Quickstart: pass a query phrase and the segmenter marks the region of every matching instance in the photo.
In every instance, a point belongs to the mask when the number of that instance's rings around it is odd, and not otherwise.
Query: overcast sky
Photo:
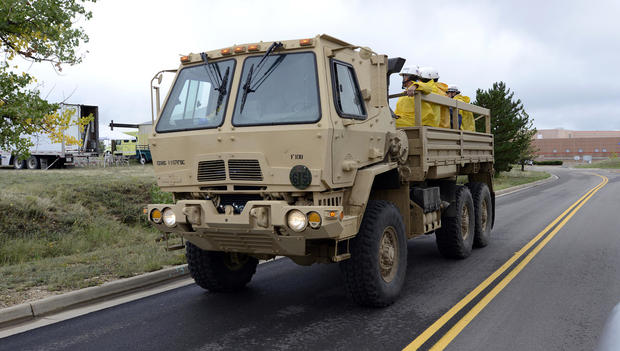
[[[150,80],[158,70],[178,67],[180,54],[217,49],[243,43],[304,38],[326,33],[356,45],[367,46],[379,53],[407,58],[407,65],[433,66],[440,72],[440,81],[457,85],[474,100],[476,88],[489,89],[495,81],[504,81],[522,102],[538,129],[557,128],[584,130],[620,130],[620,67],[620,2],[616,1],[348,1],[330,0],[300,1],[174,1],[100,0],[92,6],[93,19],[83,25],[91,41],[81,49],[86,54],[83,63],[73,67],[66,66],[60,76],[47,64],[34,64],[30,69],[44,84],[40,89],[52,102],[67,99],[69,103],[99,105],[101,125],[106,125],[111,120],[128,123],[150,121]]]

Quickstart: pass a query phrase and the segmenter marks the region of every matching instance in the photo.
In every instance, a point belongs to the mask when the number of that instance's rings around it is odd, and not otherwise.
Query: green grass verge
[[[520,171],[520,166],[516,166],[509,172],[503,172],[497,177],[493,178],[494,191],[496,191],[520,185],[529,183],[548,178],[550,175],[549,173],[540,171]],[[468,182],[467,176],[458,176],[458,183],[463,184]]]
[[[613,158],[613,159],[597,162],[589,164],[583,164],[577,165],[574,167],[579,168],[591,168],[612,169],[620,169],[620,158]]]
[[[516,166],[509,172],[503,172],[493,179],[494,186],[494,190],[496,191],[504,189],[511,187],[529,183],[548,178],[550,174],[546,172],[536,171],[526,171],[528,170],[522,172],[518,166]]]
[[[0,269],[0,308],[19,303],[31,297],[45,296],[47,292],[66,291],[100,284],[107,281],[156,270],[166,266],[184,263],[183,252],[165,252],[163,244],[154,242],[161,234],[149,225],[141,211],[144,205],[150,203],[172,202],[171,195],[160,191],[156,184],[152,166],[131,166],[99,169],[71,169],[42,171],[14,170],[0,170]]]

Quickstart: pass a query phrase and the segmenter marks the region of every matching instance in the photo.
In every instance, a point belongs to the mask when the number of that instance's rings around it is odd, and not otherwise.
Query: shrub
[[[563,165],[563,161],[559,160],[552,160],[548,161],[533,161],[534,165]]]

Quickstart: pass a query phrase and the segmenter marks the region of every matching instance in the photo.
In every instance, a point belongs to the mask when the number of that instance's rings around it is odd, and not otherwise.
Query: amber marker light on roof
[[[182,63],[186,63],[190,61],[189,56],[185,55],[187,56],[182,56],[180,59],[180,60]]]
[[[232,53],[230,48],[225,48],[227,49],[222,49],[221,52],[222,55],[230,55]]]
[[[299,43],[301,47],[302,46],[305,46],[312,45],[312,39],[301,39]]]
[[[248,47],[248,51],[259,51],[259,46],[255,44],[253,45],[249,45]]]
[[[239,46],[234,48],[234,53],[241,53],[245,52],[246,48],[245,46]]]

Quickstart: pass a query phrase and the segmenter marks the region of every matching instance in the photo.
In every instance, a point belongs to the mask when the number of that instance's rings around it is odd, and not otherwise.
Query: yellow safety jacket
[[[439,127],[446,128],[450,128],[451,125],[450,120],[450,112],[448,107],[435,104],[433,104],[434,111],[439,114],[440,114],[440,118]],[[446,96],[446,92],[448,88],[447,84],[440,82],[435,82],[433,93],[444,96]]]
[[[410,127],[415,126],[415,118],[414,97],[402,96],[397,101],[396,108],[394,113],[400,117],[396,121],[396,127]],[[434,126],[438,126],[439,122],[439,115],[435,115],[430,103],[426,102],[422,102],[421,110],[423,115],[421,117],[423,125]],[[434,84],[432,81],[426,82],[417,81],[413,84],[417,85],[417,90],[424,94],[432,93]]]
[[[474,117],[472,112],[468,111],[459,110],[458,112],[462,117],[461,128],[459,129],[464,130],[471,131],[475,131],[475,124]],[[470,99],[468,96],[464,96],[459,94],[454,97],[454,99],[462,102],[469,103],[470,103]]]

